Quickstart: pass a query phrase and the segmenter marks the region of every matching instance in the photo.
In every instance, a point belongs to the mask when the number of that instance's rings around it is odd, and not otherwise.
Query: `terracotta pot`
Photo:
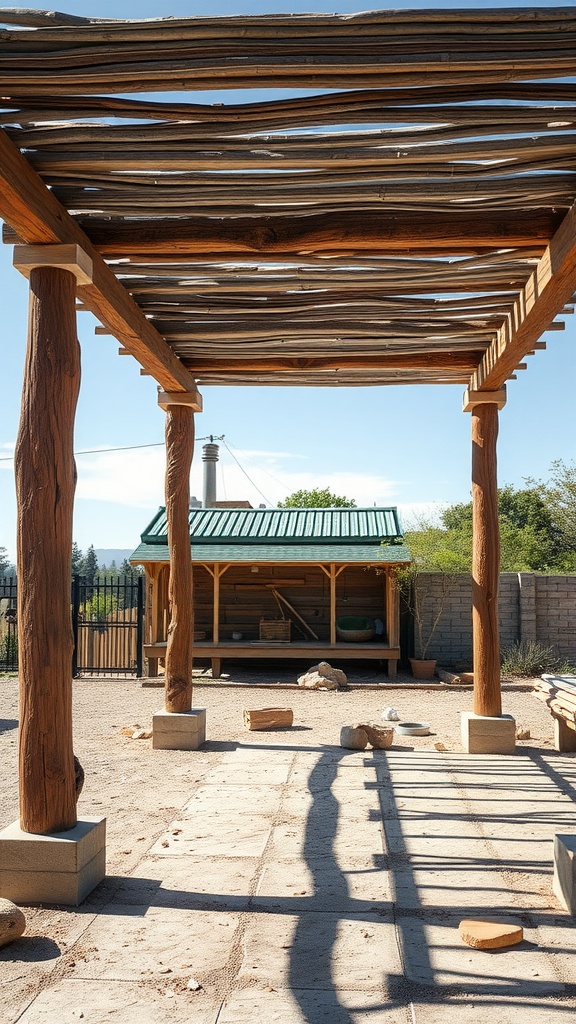
[[[431,679],[434,675],[437,660],[409,658],[413,676],[420,679]]]

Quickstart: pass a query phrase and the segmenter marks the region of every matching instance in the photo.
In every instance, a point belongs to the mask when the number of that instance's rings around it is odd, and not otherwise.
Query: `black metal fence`
[[[0,577],[0,672],[13,672],[17,670],[18,660],[17,613],[17,583],[15,577]]]
[[[80,576],[73,576],[71,596],[72,626],[74,638],[72,673],[74,677],[84,674],[142,675],[144,598],[143,576],[119,576],[99,577],[93,580]],[[2,578],[0,582],[0,672],[18,671],[17,611],[17,578]]]

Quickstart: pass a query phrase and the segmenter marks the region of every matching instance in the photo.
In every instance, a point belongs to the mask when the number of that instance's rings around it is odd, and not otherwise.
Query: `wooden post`
[[[336,597],[336,578],[337,580],[336,568],[334,564],[330,564],[330,645],[334,646],[337,640],[336,625],[336,612],[337,608]]]
[[[72,741],[72,677],[71,568],[73,504],[76,474],[73,453],[73,428],[80,381],[80,350],[76,335],[75,310],[76,279],[73,272],[50,266],[31,268],[29,326],[20,423],[15,455],[16,486],[18,506],[18,609],[20,704],[19,765],[20,785],[20,823],[23,831],[40,834],[71,830],[77,823],[75,781]]]
[[[186,405],[167,404],[166,409],[166,485],[165,490],[170,566],[168,597],[170,620],[168,628],[165,673],[165,711],[175,713],[183,713],[191,710],[192,694],[193,611],[193,585],[188,514],[190,494],[189,482],[194,442],[194,410]]]
[[[481,400],[472,404],[472,487],[473,509],[473,648],[474,670],[474,714],[484,717],[499,717],[502,713],[500,675],[500,656],[498,610],[498,593],[500,562],[496,445],[498,433],[498,409],[500,402],[487,393]]]

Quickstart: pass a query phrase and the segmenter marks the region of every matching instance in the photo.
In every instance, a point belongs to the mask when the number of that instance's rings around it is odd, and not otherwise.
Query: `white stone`
[[[400,721],[400,715],[397,709],[393,707],[387,707],[382,711],[381,716],[384,720],[389,721]]]

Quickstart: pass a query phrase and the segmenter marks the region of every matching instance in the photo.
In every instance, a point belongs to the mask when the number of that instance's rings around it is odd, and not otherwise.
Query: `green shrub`
[[[564,659],[560,656],[553,646],[545,646],[536,641],[518,641],[502,652],[501,663],[502,675],[522,677],[537,677],[543,673],[558,674],[564,674],[574,672],[573,667]]]
[[[18,639],[16,633],[8,633],[0,638],[0,662],[10,665],[17,663],[18,655]]]

